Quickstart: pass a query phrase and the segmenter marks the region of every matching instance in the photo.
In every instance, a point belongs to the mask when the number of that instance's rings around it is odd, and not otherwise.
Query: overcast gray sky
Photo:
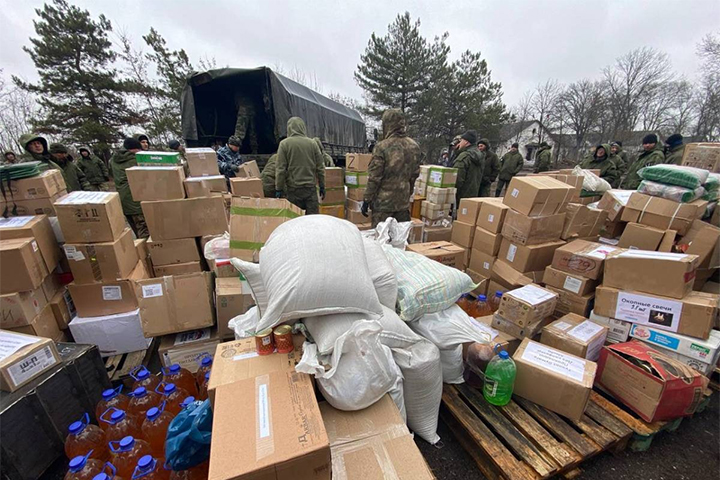
[[[637,47],[652,46],[669,54],[673,69],[691,79],[698,75],[698,63],[694,47],[706,33],[720,31],[720,0],[579,0],[411,1],[369,0],[348,2],[324,0],[287,1],[175,0],[68,0],[96,15],[104,13],[118,30],[125,29],[140,46],[142,36],[153,26],[165,37],[170,48],[184,48],[196,64],[200,57],[215,57],[218,66],[247,67],[283,65],[286,71],[295,67],[317,77],[324,93],[336,92],[360,99],[361,93],[352,76],[372,32],[383,35],[398,13],[409,11],[414,19],[420,17],[422,34],[430,39],[448,30],[453,59],[466,49],[480,50],[488,62],[494,80],[502,82],[506,104],[513,106],[525,91],[551,77],[566,83],[585,77],[598,77],[602,67],[613,62],[615,58]],[[42,1],[0,0],[0,65],[6,75],[15,74],[32,79],[36,71],[29,57],[21,48],[33,34],[34,9],[42,5]]]

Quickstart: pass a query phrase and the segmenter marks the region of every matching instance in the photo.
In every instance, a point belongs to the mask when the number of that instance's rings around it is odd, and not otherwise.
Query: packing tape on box
[[[372,457],[376,462],[382,473],[382,478],[393,480],[402,480],[395,468],[390,453],[386,447],[385,443],[404,436],[410,436],[404,424],[394,426],[381,434],[363,439],[366,434],[364,431],[357,436],[341,437],[337,445],[332,447],[333,453],[332,458],[333,466],[332,470],[333,474],[333,480],[348,480],[347,472],[348,468],[345,461],[345,456],[363,450],[371,449],[373,453]],[[354,440],[364,440],[358,442]]]
[[[255,377],[256,419],[256,462],[274,453],[275,449],[273,433],[271,402],[269,396],[269,384],[270,378],[268,374]]]
[[[229,209],[231,214],[247,216],[268,217],[283,217],[292,219],[301,216],[301,215],[289,209],[277,208],[265,208],[243,207],[234,206]]]
[[[87,245],[87,249],[88,259],[90,263],[91,269],[93,276],[96,281],[102,281],[102,274],[97,258],[97,253],[95,247],[92,245]]]
[[[642,209],[637,221],[640,224],[645,213],[651,202],[655,197],[649,196],[648,200]],[[667,229],[670,229],[680,209],[684,205],[679,202],[673,214],[667,227]]]
[[[651,202],[654,197],[650,196],[649,197],[646,203],[642,209],[641,208],[641,213],[637,221],[639,223],[641,223],[642,220],[647,208]]]

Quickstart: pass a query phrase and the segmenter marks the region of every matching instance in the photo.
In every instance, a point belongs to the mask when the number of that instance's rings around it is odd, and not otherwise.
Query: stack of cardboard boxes
[[[21,216],[42,215],[55,216],[53,203],[67,193],[64,179],[61,171],[56,169],[49,169],[33,177],[13,180],[6,186],[0,201],[0,210],[7,211],[9,215]]]
[[[373,156],[370,154],[348,153],[346,156],[346,164],[344,178],[347,189],[346,212],[345,212],[347,220],[357,225],[362,225],[369,224],[369,218],[362,215],[361,209],[368,180],[368,169]]]
[[[187,198],[204,197],[214,194],[222,194],[228,192],[227,182],[225,176],[221,175],[218,168],[216,152],[211,148],[187,148],[185,154],[189,176],[183,182]],[[262,195],[262,187],[259,194]]]
[[[532,338],[540,332],[544,326],[549,323],[554,313],[558,297],[556,293],[535,284],[529,284],[514,290],[506,291],[502,296],[499,307],[493,316],[492,325],[496,329],[519,339]]]
[[[438,240],[438,236],[449,236],[451,231],[452,213],[456,205],[456,193],[457,169],[430,165],[421,167],[420,179],[421,185],[425,185],[425,199],[421,204],[420,218],[425,223],[425,242]]]
[[[325,198],[320,200],[320,213],[330,215],[339,218],[345,218],[345,210],[346,198],[344,182],[344,170],[340,167],[325,167]],[[354,192],[355,195],[360,192]]]

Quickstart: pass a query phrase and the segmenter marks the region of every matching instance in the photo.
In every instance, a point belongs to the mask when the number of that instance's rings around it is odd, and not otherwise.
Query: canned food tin
[[[288,325],[282,325],[274,329],[273,334],[278,353],[289,353],[294,350],[294,346],[292,336],[292,327]]]
[[[275,347],[273,339],[273,335],[272,328],[269,328],[255,334],[256,348],[258,355],[268,355],[274,352]]]

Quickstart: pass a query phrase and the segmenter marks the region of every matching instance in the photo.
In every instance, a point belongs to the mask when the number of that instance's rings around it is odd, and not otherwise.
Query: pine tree
[[[113,65],[116,55],[113,51],[109,35],[112,30],[111,22],[103,15],[94,20],[87,11],[68,4],[66,0],[53,0],[35,11],[39,19],[33,22],[37,38],[30,38],[31,47],[23,47],[35,64],[40,78],[39,84],[27,83],[14,76],[15,83],[21,88],[37,95],[42,109],[43,117],[34,119],[35,127],[41,132],[58,135],[65,141],[93,145],[96,152],[108,158],[110,147],[122,137],[122,127],[140,122],[140,117],[129,109],[124,96],[132,86],[119,77]]]

